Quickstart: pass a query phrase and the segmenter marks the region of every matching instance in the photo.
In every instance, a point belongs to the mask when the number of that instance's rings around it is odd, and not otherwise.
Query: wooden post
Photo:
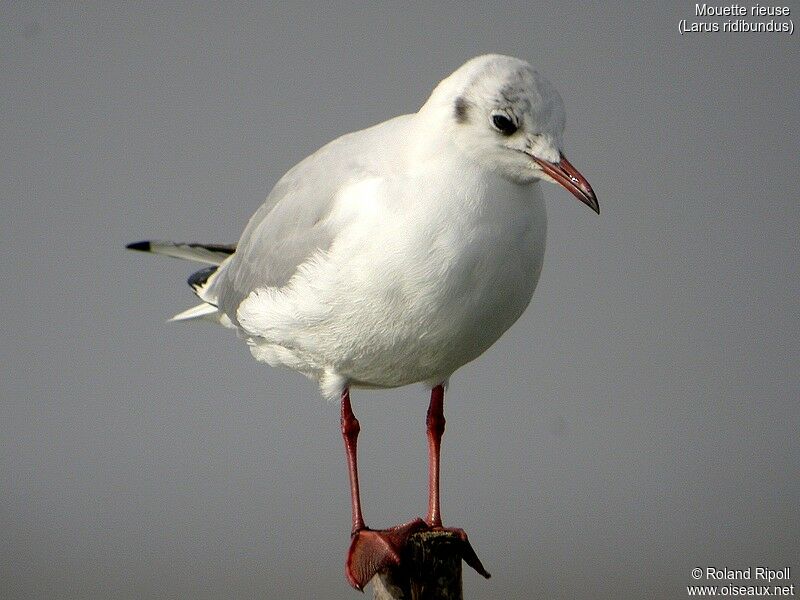
[[[377,574],[372,580],[374,591],[374,600],[463,600],[462,583],[462,554],[463,542],[456,533],[445,531],[423,531],[413,534],[409,539],[401,563],[404,567]]]

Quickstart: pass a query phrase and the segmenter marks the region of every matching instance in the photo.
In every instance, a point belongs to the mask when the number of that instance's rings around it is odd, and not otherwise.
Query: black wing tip
[[[126,248],[132,250],[144,252],[151,252],[151,241],[139,241],[126,245]]]
[[[188,278],[187,282],[193,290],[197,291],[204,286],[213,273],[218,269],[217,264],[200,270],[194,273]]]

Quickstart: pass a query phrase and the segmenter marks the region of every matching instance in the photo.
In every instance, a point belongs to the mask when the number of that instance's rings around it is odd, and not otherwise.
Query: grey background
[[[532,305],[517,325],[484,356],[455,374],[447,404],[443,491],[445,522],[466,528],[494,579],[464,574],[468,598],[684,598],[691,567],[794,567],[793,583],[799,584],[798,378],[799,75],[798,34],[677,34],[678,19],[692,17],[694,3],[576,3],[559,1],[425,4],[288,3],[255,5],[150,3],[1,3],[0,8],[0,275],[2,280],[0,365],[0,598],[354,598],[342,575],[349,530],[348,490],[336,405],[325,403],[303,377],[257,364],[231,332],[206,326],[164,325],[163,320],[194,302],[185,280],[193,265],[126,252],[123,244],[143,238],[232,242],[283,171],[333,137],[418,108],[436,82],[472,56],[493,50],[526,58],[556,84],[568,108],[566,152],[596,188],[603,212],[599,218],[555,185],[546,187],[551,228],[544,272]],[[362,484],[367,521],[383,527],[425,512],[424,391],[414,386],[385,392],[356,392],[353,401],[361,423]]]

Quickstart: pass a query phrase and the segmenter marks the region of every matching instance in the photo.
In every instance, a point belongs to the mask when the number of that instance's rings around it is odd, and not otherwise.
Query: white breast
[[[343,229],[330,251],[305,263],[286,288],[256,290],[239,308],[239,319],[250,336],[254,356],[271,364],[283,364],[317,378],[334,373],[354,385],[393,387],[420,381],[440,382],[461,366],[480,355],[514,323],[528,305],[541,270],[546,234],[545,205],[537,185],[519,186],[498,177],[461,173],[458,178],[418,176],[392,180],[368,179],[346,188],[337,200],[336,216]]]

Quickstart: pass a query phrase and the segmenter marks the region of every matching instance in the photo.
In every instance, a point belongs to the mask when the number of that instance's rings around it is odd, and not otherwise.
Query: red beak
[[[556,164],[531,155],[531,158],[541,167],[542,171],[574,195],[582,202],[588,206],[599,215],[599,205],[595,194],[587,180],[580,173],[566,158],[563,154],[560,154],[560,160]]]

